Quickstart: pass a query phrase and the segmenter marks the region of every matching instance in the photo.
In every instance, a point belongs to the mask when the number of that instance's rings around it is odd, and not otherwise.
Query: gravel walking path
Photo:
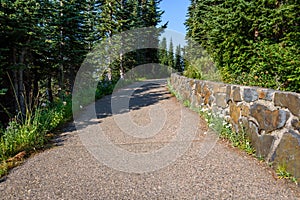
[[[300,199],[299,187],[275,178],[273,171],[263,163],[252,157],[231,147],[224,142],[210,140],[211,135],[207,134],[207,127],[205,123],[197,114],[184,107],[166,90],[166,80],[145,81],[143,86],[134,84],[128,90],[134,91],[129,101],[129,109],[123,109],[121,105],[113,116],[110,106],[115,97],[122,98],[122,95],[112,97],[107,96],[96,102],[96,108],[98,119],[94,119],[92,123],[82,126],[80,131],[76,131],[74,124],[70,124],[64,128],[64,132],[55,139],[56,146],[30,158],[22,165],[13,169],[4,181],[0,183],[0,199]],[[119,148],[134,155],[143,155],[147,156],[152,152],[157,152],[170,144],[169,154],[164,157],[150,157],[142,163],[132,164],[123,154],[118,158],[120,162],[115,162],[117,158],[115,154],[111,153],[111,161],[106,157],[98,157],[94,154],[101,148],[106,150],[112,147],[108,145],[97,146],[96,139],[93,143],[94,132],[89,132],[91,127],[99,127],[109,140]],[[123,119],[129,119],[139,127],[147,127],[157,133],[146,138],[149,129],[142,129],[141,135],[133,136],[126,133],[134,128],[116,121],[116,117]],[[195,137],[187,141],[176,137],[176,133],[182,128],[181,123],[189,122],[191,128],[184,132],[192,131],[196,128]],[[179,149],[184,149],[184,154],[172,162],[168,159]],[[157,169],[154,167],[162,163],[167,163],[166,165]],[[153,120],[160,117],[164,118],[156,122]],[[159,128],[155,123],[152,127],[154,122],[163,126]],[[153,165],[149,165],[148,160],[153,161]],[[142,172],[148,168],[150,172]],[[137,170],[137,173],[127,172]],[[190,144],[186,150],[186,144]],[[103,158],[106,162],[100,162]],[[157,117],[156,113],[161,113]]]

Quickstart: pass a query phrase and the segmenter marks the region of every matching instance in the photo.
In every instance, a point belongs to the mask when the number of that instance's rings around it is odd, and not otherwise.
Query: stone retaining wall
[[[172,74],[170,82],[174,90],[185,100],[190,100],[192,107],[205,107],[222,117],[232,124],[234,129],[238,132],[239,128],[243,126],[248,134],[255,149],[257,156],[261,156],[268,162],[273,162],[275,168],[279,165],[285,165],[287,171],[300,180],[300,94],[256,87],[243,86],[191,79],[185,77],[178,74]]]

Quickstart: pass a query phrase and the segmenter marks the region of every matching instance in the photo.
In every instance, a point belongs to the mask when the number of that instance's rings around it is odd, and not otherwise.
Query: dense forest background
[[[88,53],[100,42],[118,33],[135,28],[157,26],[161,21],[162,12],[159,7],[160,0],[38,0],[2,0],[0,10],[0,78],[1,84],[0,89],[1,93],[0,98],[1,105],[0,110],[0,116],[2,123],[7,124],[9,118],[11,118],[16,114],[26,115],[27,109],[31,110],[34,104],[43,101],[47,103],[52,103],[58,96],[61,100],[71,93],[76,73]],[[117,79],[124,74],[127,69],[150,60],[157,63],[158,57],[158,52],[154,50],[145,50],[137,53],[133,53],[120,61],[121,63],[114,63],[111,67],[111,79]],[[158,38],[152,38],[156,41],[158,46]]]
[[[188,19],[186,20],[187,36],[198,43],[205,49],[207,54],[205,60],[201,59],[193,63],[197,63],[188,67],[186,75],[193,77],[201,78],[201,68],[213,61],[219,71],[222,81],[232,83],[247,85],[259,86],[289,91],[300,92],[300,4],[300,0],[193,0],[191,1],[188,11]]]

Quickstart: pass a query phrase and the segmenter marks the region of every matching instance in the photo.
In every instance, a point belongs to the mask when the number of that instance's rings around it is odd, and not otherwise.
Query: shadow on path
[[[83,129],[91,125],[94,125],[100,123],[99,119],[103,119],[110,116],[127,113],[133,110],[138,110],[144,107],[150,106],[155,104],[162,100],[169,99],[170,97],[169,92],[166,88],[167,83],[166,79],[155,79],[151,80],[147,80],[139,82],[136,82],[127,86],[118,89],[118,84],[113,93],[113,94],[105,96],[95,102],[95,110],[90,109],[89,106],[80,112],[75,119],[76,123],[76,130]],[[94,114],[91,112],[96,112],[95,115],[98,120],[93,119]],[[90,113],[85,117],[85,113]]]
[[[100,119],[116,114],[120,114],[128,112],[132,110],[137,110],[157,103],[162,100],[170,98],[170,97],[166,95],[170,93],[163,87],[166,83],[166,80],[150,80],[130,85],[115,92],[111,95],[105,97],[97,101],[95,105],[97,118]]]

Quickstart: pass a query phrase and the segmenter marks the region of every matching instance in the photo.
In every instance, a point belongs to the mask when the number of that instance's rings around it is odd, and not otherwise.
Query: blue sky
[[[180,32],[180,33],[185,35],[186,32],[184,24],[186,17],[187,9],[190,3],[190,0],[162,0],[162,1],[160,4],[161,11],[162,10],[166,11],[165,12],[162,17],[162,23],[167,23],[165,22],[169,21],[168,25],[168,29],[174,30]]]

